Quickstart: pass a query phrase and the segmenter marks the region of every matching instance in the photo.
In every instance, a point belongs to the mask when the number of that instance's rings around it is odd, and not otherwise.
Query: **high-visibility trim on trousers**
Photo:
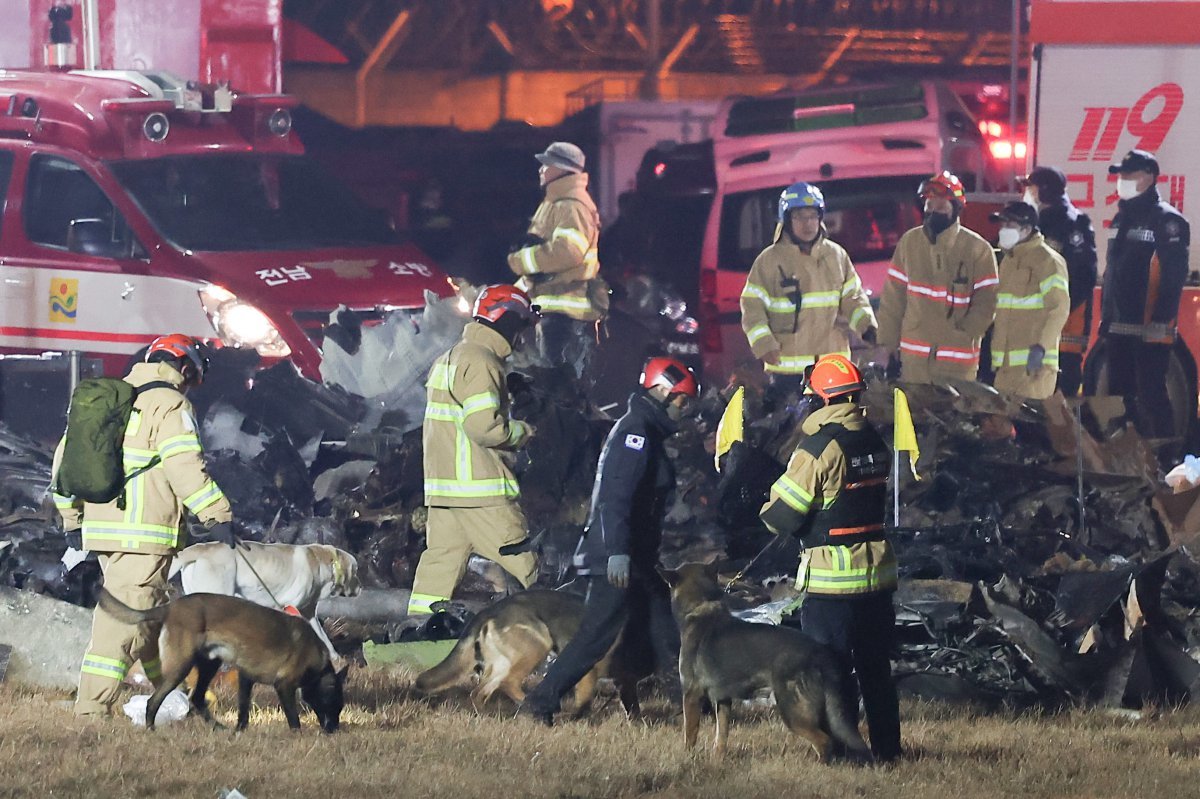
[[[129,667],[129,663],[118,659],[110,658],[90,653],[85,653],[80,672],[104,678],[120,681],[124,679]]]
[[[407,611],[408,616],[423,615],[431,615],[433,612],[432,606],[439,602],[447,601],[451,598],[426,594],[411,593]]]

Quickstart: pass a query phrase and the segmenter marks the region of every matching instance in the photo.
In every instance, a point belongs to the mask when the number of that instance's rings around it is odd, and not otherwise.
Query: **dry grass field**
[[[149,734],[122,717],[104,721],[79,721],[72,716],[65,696],[0,685],[0,797],[216,797],[221,788],[237,788],[250,799],[402,797],[516,799],[520,797],[901,797],[1188,797],[1200,795],[1200,711],[1191,708],[1135,722],[1094,711],[982,716],[934,705],[904,705],[907,760],[887,769],[818,765],[807,747],[787,733],[771,711],[737,713],[725,762],[710,762],[706,752],[684,754],[677,720],[652,699],[644,722],[626,723],[614,701],[587,721],[568,721],[551,730],[511,716],[511,706],[479,714],[455,701],[432,705],[409,698],[405,676],[353,671],[341,733],[321,736],[309,715],[300,734],[290,734],[270,690],[256,693],[257,709],[246,734],[212,730],[192,719]],[[219,718],[233,724],[233,694],[222,688]],[[711,739],[712,723],[705,723],[701,743]]]

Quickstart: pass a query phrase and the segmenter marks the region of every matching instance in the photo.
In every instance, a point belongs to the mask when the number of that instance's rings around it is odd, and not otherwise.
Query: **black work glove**
[[[877,340],[877,328],[871,326],[860,335],[864,343],[874,346]]]
[[[209,532],[213,541],[224,543],[232,549],[237,547],[241,539],[237,536],[232,522],[223,522],[216,524],[209,528]]]
[[[527,233],[510,247],[509,252],[514,253],[526,248],[534,246],[539,246],[547,241],[543,238],[531,233]]]
[[[1042,367],[1044,363],[1045,351],[1043,346],[1035,344],[1030,348],[1026,368],[1027,376],[1035,375]]]
[[[889,355],[888,364],[886,370],[886,375],[889,380],[897,380],[901,374],[901,359],[898,353],[894,352]]]
[[[79,551],[83,551],[82,534],[81,528],[65,531],[66,542],[69,547]]]
[[[532,392],[532,380],[525,374],[518,372],[510,372],[505,376],[506,386],[511,397],[515,398],[526,393]]]

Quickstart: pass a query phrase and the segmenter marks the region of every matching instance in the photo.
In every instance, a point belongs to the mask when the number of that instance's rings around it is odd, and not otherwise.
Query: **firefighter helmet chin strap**
[[[790,215],[788,220],[783,226],[784,235],[793,243],[803,248],[811,249],[827,232],[822,220],[819,226],[817,234],[813,239],[806,241],[801,239],[794,234],[790,222]]]
[[[502,315],[498,320],[494,321],[481,317],[475,317],[476,321],[492,329],[498,333],[509,343],[510,347],[514,346],[520,333],[530,326],[530,322],[514,312],[509,312]]]

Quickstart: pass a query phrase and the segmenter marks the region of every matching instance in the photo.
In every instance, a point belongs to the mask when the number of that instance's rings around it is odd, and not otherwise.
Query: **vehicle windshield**
[[[921,216],[915,203],[916,193],[924,175],[872,178],[822,182],[818,184],[825,196],[827,208],[824,219],[830,238],[845,248],[855,263],[890,259],[900,236],[907,230],[921,223]],[[770,244],[777,223],[779,198],[785,186],[728,194],[723,200],[719,242],[719,269],[748,272],[759,253]]]
[[[386,223],[384,213],[367,207],[306,157],[243,153],[235,154],[191,155],[111,163],[114,174],[162,235],[180,248],[196,251],[257,251],[345,247],[396,243],[397,235]]]

